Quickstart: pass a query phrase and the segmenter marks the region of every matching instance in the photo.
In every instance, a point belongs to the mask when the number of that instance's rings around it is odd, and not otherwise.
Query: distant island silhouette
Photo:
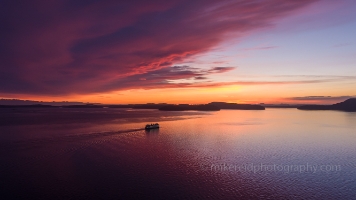
[[[89,102],[85,103],[81,102],[61,101],[37,101],[31,100],[13,99],[9,99],[4,98],[0,99],[0,105],[11,105],[9,106],[18,105],[32,105],[48,105],[57,106],[74,105],[80,105],[89,104]],[[90,103],[93,104],[98,104],[96,103]]]
[[[282,104],[284,103],[278,104],[267,104],[261,103],[260,105],[266,108],[297,108],[304,105],[306,104]]]
[[[300,110],[336,110],[352,112],[356,112],[356,98],[351,98],[342,102],[330,105],[299,105],[277,104],[241,104],[235,103],[217,102],[213,102],[206,104],[173,104],[161,103],[131,104],[112,104],[89,103],[86,104],[81,102],[43,102],[13,99],[0,99],[0,108],[59,108],[57,107],[66,108],[120,108],[143,109],[157,109],[163,111],[183,111],[187,110],[208,111],[217,111],[226,109],[241,110],[265,110],[265,108],[296,108]],[[11,104],[12,101],[15,104]]]
[[[7,99],[5,100],[0,100],[0,108],[59,108],[57,107],[66,108],[120,108],[143,109],[157,109],[163,111],[183,111],[187,110],[208,111],[218,111],[222,109],[248,110],[266,110],[263,106],[259,105],[245,104],[230,103],[222,102],[213,102],[206,104],[173,104],[161,103],[155,104],[157,103],[135,104],[118,104],[114,105],[106,104],[97,104],[99,103],[91,104],[87,104],[81,103],[74,105],[70,102],[64,102],[63,101],[64,105],[60,105],[61,102],[54,102],[53,101],[54,105],[48,105],[52,102],[46,102],[42,104],[35,101],[12,100]],[[14,104],[11,105],[11,101],[14,101]],[[5,105],[1,104],[3,102],[7,103]],[[35,103],[36,104],[30,104]]]
[[[227,109],[244,110],[265,110],[265,107],[261,106],[262,105],[245,104],[230,103],[222,102],[212,102],[206,105],[210,105],[218,107],[216,108],[223,109]]]
[[[233,103],[219,102],[213,102],[206,104],[192,105],[186,104],[170,105],[166,105],[160,108],[159,109],[159,110],[168,111],[178,111],[191,110],[210,111],[218,111],[222,109],[244,110],[265,110],[265,107],[261,106],[262,105],[242,104]]]
[[[342,102],[330,105],[306,105],[298,107],[297,109],[302,110],[335,110],[351,112],[355,112],[356,110],[356,98],[351,98]]]
[[[218,111],[221,109],[217,107],[212,105],[206,104],[194,105],[184,104],[180,104],[178,105],[167,105],[160,108],[159,109],[159,110],[164,111],[185,111],[189,110],[204,111]]]

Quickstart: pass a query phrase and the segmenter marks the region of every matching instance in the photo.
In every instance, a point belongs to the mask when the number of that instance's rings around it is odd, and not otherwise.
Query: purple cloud
[[[211,73],[223,73],[233,68],[215,68],[208,71],[190,68],[172,68],[174,63],[189,59],[194,55],[208,51],[224,40],[228,39],[234,33],[243,33],[263,27],[272,25],[273,21],[314,2],[309,0],[291,1],[274,0],[266,1],[227,1],[199,0],[195,1],[181,0],[166,1],[162,0],[144,1],[59,1],[14,1],[6,0],[1,2],[0,11],[0,94],[24,94],[57,95],[63,94],[101,92],[134,88],[150,88],[155,86],[162,87],[171,87],[169,80],[186,79],[190,78],[198,80]],[[146,81],[150,84],[139,85],[132,80]]]

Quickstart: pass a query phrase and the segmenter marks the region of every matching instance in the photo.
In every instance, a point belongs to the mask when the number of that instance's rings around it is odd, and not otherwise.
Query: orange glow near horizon
[[[84,95],[77,94],[60,96],[38,96],[18,95],[12,98],[27,100],[32,100],[50,102],[54,101],[58,102],[62,101],[91,103],[114,104],[133,104],[156,103],[168,103],[177,104],[181,103],[194,104],[203,104],[216,101],[235,103],[260,104],[260,103],[271,104],[278,104],[282,103],[291,104],[326,104],[339,102],[340,100],[329,101],[317,100],[309,100],[307,101],[292,99],[298,93],[292,90],[290,86],[265,86],[267,85],[253,86],[229,85],[227,86],[220,86],[196,88],[175,88],[153,89],[146,90],[140,89],[136,89]],[[322,94],[323,91],[319,92]]]

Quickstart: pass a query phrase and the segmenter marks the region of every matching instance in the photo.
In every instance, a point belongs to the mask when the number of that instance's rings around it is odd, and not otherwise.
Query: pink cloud
[[[221,42],[237,34],[243,34],[249,31],[271,25],[273,21],[299,9],[307,6],[314,2],[309,0],[291,1],[278,0],[264,1],[215,1],[211,0],[199,1],[166,1],[162,0],[146,1],[87,1],[78,3],[77,1],[39,1],[27,2],[4,1],[0,9],[0,23],[1,27],[0,48],[0,86],[0,93],[44,94],[48,95],[74,93],[82,93],[101,92],[139,87],[172,87],[168,80],[193,78],[197,80],[204,80],[209,73],[223,73],[233,68],[216,68],[209,72],[190,69],[184,72],[173,73],[171,67],[174,63],[189,59],[198,54],[208,51]],[[152,72],[162,72],[161,76],[154,81],[153,85],[138,85],[129,80],[138,76],[141,81],[149,81],[144,75],[150,74],[149,78],[154,79]]]

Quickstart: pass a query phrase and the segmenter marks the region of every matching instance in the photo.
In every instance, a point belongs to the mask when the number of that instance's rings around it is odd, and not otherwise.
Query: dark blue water
[[[332,111],[301,111],[294,109],[268,109],[264,111],[248,111],[224,110],[217,112],[165,112],[152,110],[100,109],[1,109],[0,118],[0,193],[1,199],[127,199],[229,199],[238,198],[277,199],[356,199],[356,113],[351,113]],[[143,131],[144,124],[158,121],[161,126],[160,130],[152,131]]]

